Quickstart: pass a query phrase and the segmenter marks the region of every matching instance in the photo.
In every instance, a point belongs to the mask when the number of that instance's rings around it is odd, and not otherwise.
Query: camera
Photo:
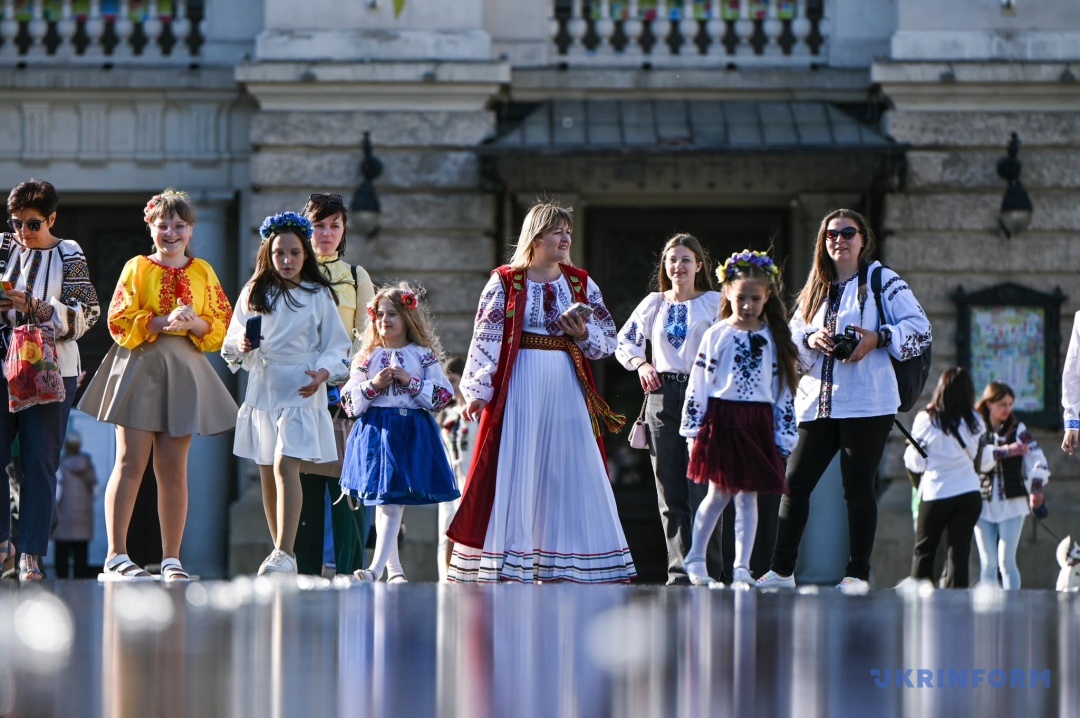
[[[858,344],[861,338],[854,326],[849,325],[845,330],[843,334],[833,338],[833,348],[831,353],[833,357],[839,360],[846,360],[851,356]]]

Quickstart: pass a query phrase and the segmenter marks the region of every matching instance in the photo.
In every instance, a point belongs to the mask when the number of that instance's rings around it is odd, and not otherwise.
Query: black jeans
[[[946,535],[947,550],[946,564],[941,581],[941,588],[966,588],[970,585],[968,565],[974,529],[982,510],[982,499],[979,490],[941,499],[920,502],[911,577],[918,579],[934,580],[934,561],[942,534]]]
[[[800,424],[798,443],[788,462],[787,473],[789,493],[781,499],[771,569],[781,575],[790,576],[794,571],[802,535],[808,518],[810,495],[837,452],[841,452],[840,467],[848,516],[850,555],[844,576],[869,580],[870,558],[876,533],[877,511],[874,480],[894,419],[893,415],[843,419],[820,419]]]
[[[704,498],[708,489],[707,485],[694,483],[687,479],[689,456],[686,438],[679,434],[683,405],[687,386],[685,382],[666,381],[659,390],[649,394],[645,415],[650,435],[650,456],[655,477],[660,514],[667,548],[669,582],[687,580],[684,564],[685,556],[691,545],[693,513]],[[710,576],[719,580],[722,574],[721,531],[715,531],[706,551],[706,568]]]

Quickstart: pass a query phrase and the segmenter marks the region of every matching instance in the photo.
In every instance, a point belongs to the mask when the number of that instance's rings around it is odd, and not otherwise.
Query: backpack
[[[927,346],[921,354],[905,361],[900,361],[890,356],[896,376],[900,399],[899,412],[906,412],[912,409],[917,403],[929,376],[931,361],[931,346]],[[882,284],[881,274],[882,266],[873,270],[870,280],[871,288],[874,294],[881,323],[886,323],[887,318],[884,310],[881,296]]]

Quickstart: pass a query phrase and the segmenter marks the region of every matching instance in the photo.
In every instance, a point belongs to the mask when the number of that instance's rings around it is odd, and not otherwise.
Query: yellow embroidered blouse
[[[361,266],[356,266],[356,282],[354,286],[351,266],[336,255],[318,258],[321,271],[331,282],[338,300],[338,312],[350,337],[357,337],[361,335],[367,324],[366,304],[374,297],[374,287],[369,275]]]
[[[145,256],[136,256],[128,261],[122,271],[109,307],[108,323],[110,334],[117,344],[128,349],[133,349],[145,342],[154,342],[158,336],[150,333],[148,326],[150,320],[157,316],[166,316],[176,307],[179,300],[194,308],[197,315],[209,324],[211,330],[201,338],[187,334],[196,347],[203,352],[217,352],[221,348],[232,313],[232,307],[212,267],[206,262],[197,258],[178,268],[166,267]],[[164,333],[182,335],[175,332]]]

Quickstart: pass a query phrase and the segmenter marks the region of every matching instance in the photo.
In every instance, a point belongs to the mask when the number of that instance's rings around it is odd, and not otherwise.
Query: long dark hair
[[[1015,399],[1015,394],[1009,385],[998,381],[991,381],[986,386],[976,406],[976,410],[982,416],[987,428],[994,429],[990,416],[989,404],[998,402],[1007,397]],[[1010,413],[1003,426],[1003,432],[1007,433],[1018,421],[1014,413]]]
[[[766,287],[769,294],[763,309],[763,318],[769,329],[775,343],[778,369],[781,380],[792,392],[796,391],[799,378],[798,351],[792,339],[787,310],[781,298],[783,292],[782,279],[779,275],[773,278],[759,266],[752,265],[744,268],[740,268],[730,276],[725,278],[722,288],[726,290],[728,285],[739,280],[748,280],[759,281]],[[720,319],[725,320],[734,313],[726,291],[722,291],[719,313]]]
[[[875,249],[877,243],[866,219],[859,213],[849,209],[836,209],[829,213],[822,219],[817,235],[814,251],[814,260],[805,285],[796,299],[796,306],[800,312],[804,322],[809,323],[826,299],[830,285],[839,280],[833,260],[828,254],[826,244],[826,231],[830,222],[837,218],[845,218],[851,220],[857,227],[863,238],[863,245],[859,255],[859,264],[867,264]]]
[[[249,282],[251,288],[248,300],[249,310],[261,314],[268,314],[272,312],[279,298],[284,297],[287,306],[296,309],[302,304],[292,295],[292,291],[297,289],[313,294],[325,289],[336,304],[338,303],[332,284],[320,271],[310,242],[307,238],[288,232],[281,232],[270,236],[261,246],[257,255],[255,272]],[[292,234],[299,239],[304,253],[304,258],[299,275],[299,283],[295,284],[282,278],[274,268],[271,260],[273,241],[285,234]],[[303,282],[316,285],[315,287],[304,287]]]
[[[684,247],[693,253],[697,262],[701,263],[701,269],[696,272],[694,286],[697,291],[705,292],[714,290],[710,257],[703,249],[698,239],[689,233],[677,233],[666,242],[662,250],[656,272],[656,285],[661,293],[672,289],[672,284],[665,271],[665,262],[667,253],[672,249],[679,246]]]
[[[975,407],[975,393],[974,386],[970,373],[962,367],[954,366],[946,370],[939,379],[929,404],[926,409],[933,423],[945,433],[950,433],[958,437],[960,423],[964,422],[972,434],[978,430],[978,421]]]

